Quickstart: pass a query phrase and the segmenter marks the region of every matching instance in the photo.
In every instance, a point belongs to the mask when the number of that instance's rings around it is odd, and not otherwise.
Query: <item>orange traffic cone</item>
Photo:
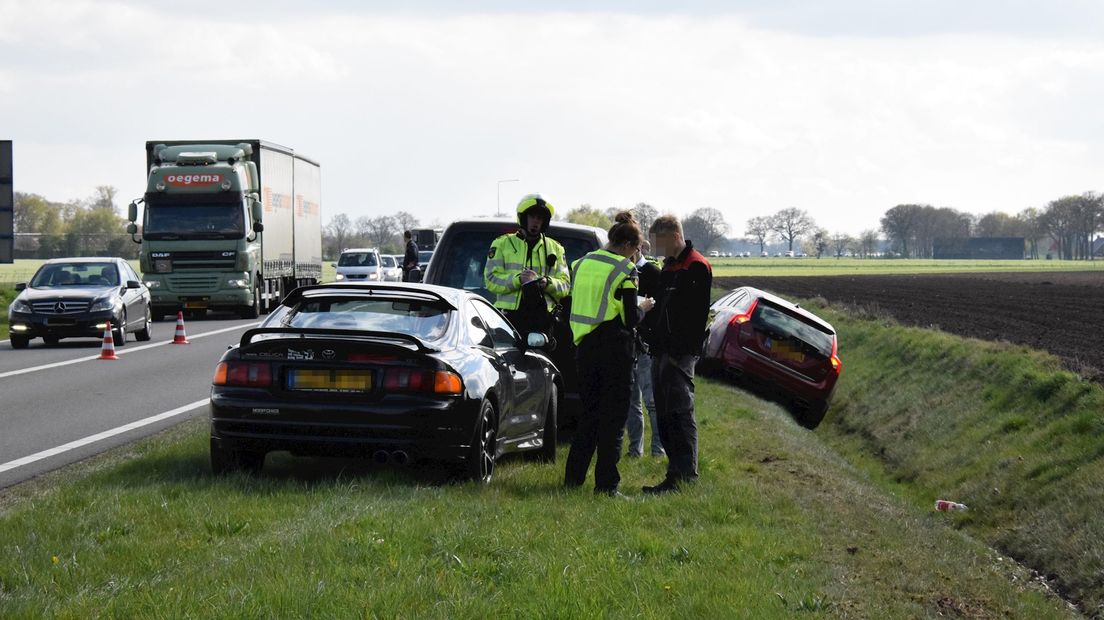
[[[114,345],[111,325],[110,321],[108,321],[105,328],[100,356],[97,358],[103,360],[117,360],[119,359],[116,354]]]
[[[176,327],[174,338],[171,344],[190,344],[186,336],[182,311],[178,311]]]

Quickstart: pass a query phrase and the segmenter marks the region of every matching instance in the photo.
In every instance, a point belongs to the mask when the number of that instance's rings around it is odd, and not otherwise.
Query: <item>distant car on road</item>
[[[239,344],[226,351],[217,365],[211,391],[210,462],[215,473],[260,470],[268,451],[288,450],[294,455],[346,455],[370,457],[376,462],[402,464],[424,459],[451,462],[464,477],[486,483],[491,479],[497,461],[504,453],[529,452],[542,461],[554,462],[557,436],[557,410],[563,380],[540,348],[546,345],[542,335],[520,336],[502,314],[477,294],[449,288],[405,283],[318,284],[293,290],[259,327],[244,333]]]
[[[833,326],[815,315],[781,298],[751,287],[736,288],[712,304],[703,363],[730,376],[766,389],[789,406],[799,424],[811,429],[816,428],[822,420],[829,405],[842,365],[837,353],[837,336]]]
[[[40,266],[29,283],[18,283],[15,288],[19,293],[8,308],[10,342],[13,349],[25,349],[33,338],[41,337],[47,345],[53,345],[63,338],[103,338],[107,321],[111,321],[114,346],[125,346],[127,334],[134,333],[137,341],[151,340],[152,311],[149,291],[130,265],[124,259],[109,257],[53,258]]]
[[[431,262],[423,280],[426,283],[456,288],[473,292],[493,302],[495,297],[484,285],[483,271],[491,244],[499,235],[516,233],[520,229],[516,220],[498,218],[458,220],[446,228],[440,239],[435,254],[437,258]],[[565,390],[561,408],[561,424],[565,429],[573,426],[580,407],[573,339],[567,321],[570,311],[570,296],[563,301],[563,321],[554,325],[553,334],[556,345],[549,355],[564,377]],[[546,234],[560,243],[564,248],[568,265],[584,255],[601,247],[607,239],[607,231],[595,227],[552,221]]]
[[[383,265],[381,256],[375,248],[353,248],[344,250],[341,254],[338,261],[335,265],[337,281],[360,281],[381,282],[384,277]]]
[[[383,281],[394,282],[402,282],[401,256],[391,255],[381,255],[383,274]]]

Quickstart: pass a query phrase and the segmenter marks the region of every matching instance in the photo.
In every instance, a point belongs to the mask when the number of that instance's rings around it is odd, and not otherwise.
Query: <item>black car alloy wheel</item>
[[[493,404],[488,400],[484,400],[481,406],[480,413],[467,464],[468,477],[482,484],[487,484],[491,480],[496,462],[496,435],[494,415],[495,411]]]

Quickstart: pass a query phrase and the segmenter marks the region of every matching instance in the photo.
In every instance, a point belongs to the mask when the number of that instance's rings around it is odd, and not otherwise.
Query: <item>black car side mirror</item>
[[[140,289],[142,285],[139,281],[129,280],[126,283],[126,289]]]
[[[14,288],[15,288],[15,291],[22,291],[26,289],[27,287],[27,283],[23,282],[19,283],[17,283]]]

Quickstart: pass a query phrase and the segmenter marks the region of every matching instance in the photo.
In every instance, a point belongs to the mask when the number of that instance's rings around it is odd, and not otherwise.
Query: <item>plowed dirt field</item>
[[[781,277],[735,276],[715,278],[713,285],[729,289],[741,286],[753,286],[790,298],[822,297],[832,302],[879,308],[903,324],[937,328],[950,333],[987,340],[1003,340],[1047,351],[1063,359],[1069,369],[1089,379],[1104,383],[1104,272],[954,274],[938,275]]]

